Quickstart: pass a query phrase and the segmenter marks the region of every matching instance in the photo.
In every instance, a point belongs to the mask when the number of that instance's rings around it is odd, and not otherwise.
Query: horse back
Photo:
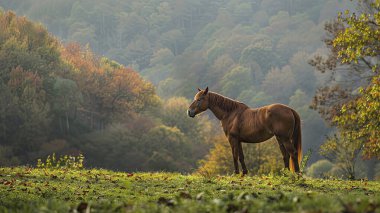
[[[236,119],[236,122],[239,122],[239,134],[242,141],[250,143],[257,143],[265,141],[276,135],[276,136],[281,135],[287,136],[287,135],[291,134],[294,126],[294,117],[291,108],[285,105],[281,104],[273,104],[258,108],[248,108],[241,113],[239,119]]]

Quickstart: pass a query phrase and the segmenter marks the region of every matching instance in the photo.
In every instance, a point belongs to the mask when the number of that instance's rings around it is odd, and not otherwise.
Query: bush
[[[310,166],[307,170],[307,175],[311,177],[318,178],[322,178],[326,177],[333,167],[333,163],[327,160],[319,160]]]

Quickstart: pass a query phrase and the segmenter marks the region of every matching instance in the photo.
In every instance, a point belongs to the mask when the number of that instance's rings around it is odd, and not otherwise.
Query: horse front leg
[[[249,172],[248,171],[246,167],[244,159],[244,155],[242,147],[242,143],[240,141],[238,144],[239,151],[238,149],[239,153],[239,160],[241,164],[243,172],[243,175],[245,175]]]
[[[239,142],[236,138],[229,136],[231,137],[228,137],[229,142],[231,147],[233,158],[235,173],[235,174],[239,174],[238,160],[239,154]]]

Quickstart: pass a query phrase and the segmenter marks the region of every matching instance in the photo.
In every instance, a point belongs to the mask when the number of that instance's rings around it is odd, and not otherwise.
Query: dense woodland
[[[276,102],[290,105],[301,114],[303,133],[303,150],[313,150],[309,163],[313,163],[324,156],[328,158],[327,166],[329,173],[349,177],[375,177],[377,160],[361,161],[361,155],[369,159],[378,156],[378,142],[373,132],[363,132],[350,140],[342,139],[352,135],[354,117],[350,119],[339,113],[342,106],[350,112],[355,111],[352,104],[343,105],[367,93],[358,92],[360,86],[367,90],[372,78],[368,81],[354,79],[350,73],[366,73],[377,67],[373,59],[367,67],[368,57],[376,58],[377,54],[368,52],[363,56],[344,52],[353,42],[338,34],[356,23],[350,19],[352,11],[371,14],[376,14],[378,6],[370,4],[377,1],[299,0],[220,0],[216,1],[196,0],[141,1],[59,0],[6,0],[1,2],[0,45],[0,84],[1,88],[0,119],[0,165],[33,163],[38,158],[52,153],[65,154],[85,153],[86,165],[121,170],[148,170],[193,171],[199,167],[198,171],[206,173],[231,173],[232,162],[228,143],[221,133],[219,125],[209,113],[193,119],[187,118],[185,111],[197,88],[209,86],[211,90],[243,102],[252,107],[257,107]],[[278,171],[283,166],[275,140],[261,144],[244,146],[250,170],[254,173],[265,173]],[[362,149],[363,135],[371,139],[373,149]],[[358,44],[364,39],[355,37],[358,51],[364,44]],[[326,160],[313,167],[326,168]],[[352,9],[345,15],[337,15],[347,9]],[[347,169],[347,161],[356,163]],[[338,151],[337,147],[350,146]],[[343,150],[354,150],[350,154]],[[353,166],[360,168],[352,172]],[[368,124],[364,118],[363,125]]]

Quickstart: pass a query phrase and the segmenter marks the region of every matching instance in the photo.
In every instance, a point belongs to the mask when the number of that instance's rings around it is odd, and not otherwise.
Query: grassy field
[[[66,170],[36,169],[21,167],[15,168],[0,168],[0,212],[120,212],[259,212],[380,212],[380,183],[369,181],[350,181],[298,178],[290,174],[275,176],[228,176],[206,177],[173,173],[131,173],[115,172],[104,170]]]

